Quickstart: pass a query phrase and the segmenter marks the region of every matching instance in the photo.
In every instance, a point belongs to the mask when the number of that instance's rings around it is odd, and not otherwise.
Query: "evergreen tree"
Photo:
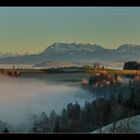
[[[53,132],[60,132],[60,128],[59,119],[57,119],[55,125]]]
[[[9,131],[6,127],[3,131],[3,133],[9,133]]]
[[[128,87],[130,90],[132,87],[132,82],[133,81],[129,80]]]
[[[93,78],[91,76],[89,80],[89,85],[93,85]]]

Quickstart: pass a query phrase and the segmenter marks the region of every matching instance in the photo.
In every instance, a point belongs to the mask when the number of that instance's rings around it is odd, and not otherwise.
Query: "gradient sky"
[[[82,43],[88,43],[97,44],[101,45],[106,48],[116,48],[121,45],[127,43],[136,44],[140,44],[140,7],[111,7],[51,7],[7,7],[0,7],[0,52],[4,53],[6,52],[21,53],[30,52],[34,52],[34,53],[43,51],[46,47],[56,42],[73,43],[71,42]]]

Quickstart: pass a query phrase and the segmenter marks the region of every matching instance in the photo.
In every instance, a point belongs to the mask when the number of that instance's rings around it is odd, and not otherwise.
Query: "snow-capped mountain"
[[[119,51],[124,52],[136,52],[136,53],[140,51],[140,45],[136,45],[128,44],[123,44],[125,45],[122,45],[116,49]]]
[[[0,53],[0,58],[13,57],[18,56],[18,54],[8,53]]]
[[[82,44],[70,43],[72,44],[64,43],[54,43],[54,44],[45,49],[45,51],[43,51],[43,54],[53,55],[56,54],[67,54],[65,53],[70,54],[82,53],[93,52],[102,50],[106,49],[98,45],[94,44],[93,45],[89,44]]]
[[[28,54],[20,56],[12,57],[1,58],[0,60],[0,64],[31,64],[35,65],[40,64],[46,61],[59,61],[78,62],[83,62],[87,63],[99,61],[98,62],[106,61],[109,62],[109,61],[114,62],[112,61],[122,62],[134,60],[139,61],[140,59],[140,45],[136,45],[128,44],[122,45],[116,49],[106,49],[99,45],[91,44],[85,44],[67,43],[55,43],[47,47],[43,52],[36,54]]]

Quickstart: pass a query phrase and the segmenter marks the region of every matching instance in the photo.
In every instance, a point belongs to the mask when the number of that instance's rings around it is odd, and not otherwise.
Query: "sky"
[[[24,52],[35,53],[42,52],[46,48],[54,43],[74,43],[72,42],[81,43],[86,43],[97,44],[102,46],[106,48],[116,48],[123,44],[136,44],[140,45],[140,7],[0,7],[0,53],[10,53],[8,52],[16,53],[26,53]]]

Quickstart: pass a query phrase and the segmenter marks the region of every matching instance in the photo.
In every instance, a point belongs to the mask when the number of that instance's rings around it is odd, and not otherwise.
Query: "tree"
[[[120,92],[117,98],[118,103],[121,104],[124,102],[124,98],[123,97],[122,92]]]
[[[95,117],[95,121],[98,127],[99,127],[100,133],[102,132],[102,127],[104,123],[105,113],[105,104],[104,99],[100,98],[97,100],[96,99],[95,113],[94,112]]]
[[[3,133],[9,133],[9,131],[6,127],[3,131]]]
[[[53,130],[57,116],[57,115],[53,109],[50,113],[50,117],[47,119],[49,119],[48,123],[48,127],[52,130],[49,131],[53,131]]]
[[[60,131],[59,118],[58,120],[57,118],[55,125],[53,132],[60,132]]]
[[[129,80],[128,87],[130,90],[132,87],[132,82],[133,81]]]
[[[93,78],[91,76],[89,80],[89,85],[93,85]]]
[[[115,98],[113,93],[110,93],[110,99],[109,97],[110,102],[115,102]]]
[[[135,97],[136,99],[135,93],[135,89],[133,88],[131,88],[130,97],[129,95],[128,103],[131,107],[135,107]]]
[[[49,125],[49,119],[46,114],[45,112],[41,112],[43,113],[39,116],[41,117],[39,118],[33,122],[32,131],[35,132],[51,132],[51,129]]]
[[[117,121],[122,118],[124,110],[123,111],[123,107],[115,102],[112,102],[114,103],[110,103],[112,104],[111,107],[111,112],[112,126],[112,132],[116,132],[116,129]]]
[[[68,118],[68,114],[66,109],[64,108],[63,107],[61,118],[60,116],[61,123],[61,127],[62,131],[67,131],[68,127],[69,127]]]
[[[75,120],[79,120],[80,118],[80,114],[81,110],[80,106],[76,100],[76,102],[74,106],[74,118]]]
[[[117,83],[118,80],[118,75],[119,74],[115,73],[114,78]]]

